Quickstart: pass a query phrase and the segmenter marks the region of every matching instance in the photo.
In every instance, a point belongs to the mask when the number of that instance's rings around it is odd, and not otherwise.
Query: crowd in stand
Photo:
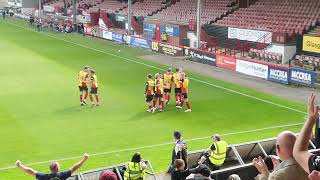
[[[60,32],[66,33],[77,32],[81,34],[84,34],[84,26],[82,23],[74,24],[73,25],[71,21],[56,20],[52,19],[46,19],[36,18],[32,16],[31,16],[29,20],[30,25],[32,26],[36,26],[39,32],[42,29],[47,29],[55,31]]]

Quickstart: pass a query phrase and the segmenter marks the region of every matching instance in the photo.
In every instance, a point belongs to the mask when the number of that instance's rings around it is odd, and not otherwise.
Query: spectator
[[[3,19],[5,19],[6,15],[5,11],[3,9],[2,13]]]
[[[83,159],[68,170],[63,172],[59,172],[60,168],[60,166],[58,162],[52,162],[50,165],[50,169],[51,173],[49,174],[42,173],[34,170],[31,168],[24,166],[19,160],[16,162],[16,166],[24,171],[29,174],[35,177],[39,180],[49,180],[54,179],[65,180],[68,178],[86,162],[89,157],[89,155],[88,154],[84,154],[83,157]]]
[[[147,165],[143,162],[141,158],[141,154],[139,153],[135,153],[132,158],[131,162],[127,163],[126,167],[126,171],[124,173],[124,180],[142,180],[146,177],[146,173],[145,169],[147,168]]]
[[[174,148],[172,152],[172,157],[171,166],[169,168],[168,173],[172,173],[172,172],[174,169],[174,163],[176,159],[184,159],[185,169],[187,169],[187,148],[186,144],[182,139],[181,134],[182,133],[178,131],[174,131],[173,136],[174,136],[175,144]]]
[[[253,164],[261,174],[254,179],[259,180],[295,180],[293,179],[302,180],[307,180],[308,176],[298,164],[294,158],[293,157],[293,150],[294,144],[296,140],[296,137],[292,132],[288,131],[284,131],[278,135],[276,143],[276,150],[277,154],[282,161],[274,170],[272,173],[270,173],[267,166],[261,157],[253,159]]]
[[[83,35],[84,36],[85,36],[85,32],[83,23],[81,23],[80,27],[81,25],[81,31]]]
[[[309,178],[312,180],[320,180],[320,154],[313,154],[308,152],[309,140],[311,136],[312,132],[312,129],[319,117],[320,110],[319,106],[315,106],[315,98],[316,98],[314,94],[312,94],[309,99],[308,104],[308,117],[298,137],[294,147],[294,156],[299,164],[305,171],[305,172],[310,173]]]
[[[207,154],[204,156],[202,156],[199,162],[199,164],[203,164],[204,163],[212,170],[219,170],[222,165],[224,162],[226,157],[227,147],[227,143],[221,139],[220,135],[216,134],[217,135],[213,135],[212,138],[213,142],[209,149]]]
[[[233,174],[229,176],[228,180],[240,180],[242,179],[238,176],[240,175],[234,174]]]
[[[195,173],[197,172],[197,168],[191,169],[190,170],[188,169],[185,170],[185,163],[183,159],[176,159],[174,163],[175,168],[171,175],[171,180],[185,180],[190,174]]]
[[[210,175],[211,175],[211,171],[208,166],[204,165],[205,164],[200,164],[202,165],[199,165],[197,169],[198,173],[199,174],[195,175],[194,180],[211,180]]]
[[[100,175],[99,180],[118,180],[118,177],[117,176],[114,172],[106,170],[107,171],[103,171]]]

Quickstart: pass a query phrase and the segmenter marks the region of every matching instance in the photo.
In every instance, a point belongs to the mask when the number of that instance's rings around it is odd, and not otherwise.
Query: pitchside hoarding
[[[112,41],[119,42],[119,43],[123,43],[124,42],[123,39],[123,34],[112,32]]]
[[[256,77],[266,79],[268,78],[268,66],[266,65],[256,63],[237,59],[236,62],[236,71],[241,73]]]
[[[289,84],[289,71],[284,69],[272,67],[269,66],[268,72],[268,76],[267,80],[279,83],[285,84]]]
[[[184,51],[184,55],[190,57],[192,61],[198,62],[203,64],[207,64],[212,66],[216,66],[216,55],[214,53],[205,51],[201,51],[201,50],[185,48]]]
[[[295,84],[299,84],[309,86],[313,86],[316,80],[316,72],[314,71],[310,71],[302,69],[296,68],[290,68],[290,82]]]
[[[221,55],[217,55],[216,62],[217,66],[221,68],[228,69],[234,71],[236,71],[236,59],[233,57],[225,56]]]
[[[102,32],[102,36],[103,38],[108,40],[112,40],[112,32],[103,30]]]
[[[85,26],[84,30],[85,32],[85,34],[90,35],[94,34],[92,32],[93,28],[90,26]]]
[[[153,41],[151,46],[152,50],[160,53],[174,56],[183,56],[183,49],[182,47],[174,46],[169,44]]]
[[[135,37],[131,36],[128,36],[127,38],[127,42],[128,44],[133,46],[136,47],[146,49],[151,49],[151,41],[140,38]]]

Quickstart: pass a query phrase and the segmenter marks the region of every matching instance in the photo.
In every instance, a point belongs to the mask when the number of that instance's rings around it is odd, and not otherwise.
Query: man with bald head
[[[46,174],[44,173],[38,172],[29,167],[24,166],[19,160],[16,162],[16,166],[32,176],[36,177],[37,180],[53,180],[51,179],[60,180],[65,180],[68,178],[86,162],[89,157],[89,155],[88,154],[84,154],[83,157],[84,158],[68,170],[63,172],[59,172],[60,170],[60,166],[58,162],[54,162],[50,163],[50,174]]]
[[[308,180],[308,176],[299,165],[293,157],[293,150],[296,139],[296,138],[295,134],[289,131],[284,131],[278,135],[276,143],[276,152],[278,156],[282,162],[278,165],[277,165],[272,173],[269,173],[268,169],[262,158],[261,157],[253,159],[253,164],[261,174],[255,178],[257,179],[255,180],[295,180],[293,179],[302,180]]]

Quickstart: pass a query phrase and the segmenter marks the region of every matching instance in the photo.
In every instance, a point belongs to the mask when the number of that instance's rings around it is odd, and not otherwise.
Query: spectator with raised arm
[[[278,135],[275,147],[276,147],[276,151],[278,156],[282,162],[275,167],[274,171],[270,173],[269,169],[264,160],[260,157],[253,160],[253,164],[257,169],[260,173],[255,179],[258,180],[308,180],[308,174],[303,171],[303,170],[296,161],[293,156],[293,150],[296,139],[296,138],[295,134],[289,131],[284,131]]]
[[[16,162],[16,166],[20,169],[29,174],[33,176],[38,180],[50,180],[54,179],[65,180],[68,178],[86,162],[89,157],[89,155],[88,154],[84,154],[83,157],[83,159],[77,163],[72,167],[68,170],[63,172],[59,172],[60,170],[60,166],[58,162],[52,162],[50,165],[50,169],[51,173],[47,174],[39,172],[33,169],[22,164],[19,160]]]
[[[313,154],[309,152],[308,151],[309,141],[312,134],[312,129],[319,117],[320,110],[319,106],[316,106],[315,103],[316,95],[312,94],[309,99],[308,104],[308,115],[307,120],[304,125],[298,137],[294,147],[294,151],[293,153],[295,158],[301,167],[308,173],[310,173],[309,178],[312,180],[320,180],[320,154]]]

